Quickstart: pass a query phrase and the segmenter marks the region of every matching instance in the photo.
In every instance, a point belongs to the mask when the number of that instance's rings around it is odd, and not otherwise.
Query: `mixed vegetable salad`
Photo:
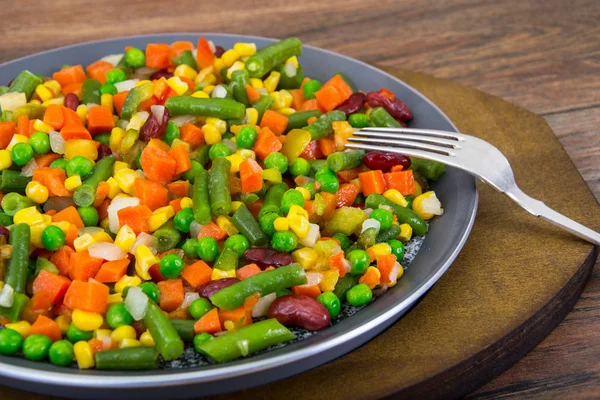
[[[182,355],[185,341],[214,362],[229,361],[295,338],[287,326],[297,326],[311,331],[323,329],[339,316],[342,301],[358,307],[370,303],[374,294],[395,285],[403,273],[404,242],[428,232],[427,220],[444,212],[433,190],[425,192],[426,180],[436,180],[445,172],[443,164],[392,154],[345,150],[345,143],[357,128],[371,126],[400,127],[412,119],[411,111],[386,88],[363,94],[340,72],[323,82],[306,77],[297,59],[303,49],[299,38],[289,38],[257,50],[254,43],[238,43],[227,51],[200,36],[198,43],[149,44],[144,50],[126,46],[124,54],[110,55],[87,66],[67,64],[48,78],[24,70],[6,86],[0,86],[0,191],[0,354],[49,361],[55,365],[116,370],[157,368],[159,356],[169,361]]]

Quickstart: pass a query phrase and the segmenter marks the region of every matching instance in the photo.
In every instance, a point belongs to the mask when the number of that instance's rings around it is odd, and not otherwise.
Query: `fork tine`
[[[420,150],[416,148],[406,148],[394,147],[375,145],[371,145],[359,143],[347,143],[344,147],[355,149],[371,151],[377,151],[400,154],[432,160],[447,164],[448,165],[456,166],[456,163],[452,161],[451,157],[442,155],[438,153],[433,153],[428,151]]]
[[[406,140],[418,142],[428,144],[441,146],[447,148],[452,148],[457,149],[461,148],[458,141],[436,137],[430,136],[423,136],[411,134],[394,134],[392,135],[388,134],[376,133],[368,131],[358,131],[353,134],[354,138],[357,136],[371,138],[381,138],[391,140]]]
[[[460,133],[435,130],[424,129],[404,128],[396,128],[374,127],[368,127],[362,128],[357,132],[372,132],[380,134],[387,134],[388,136],[383,135],[378,137],[384,137],[389,138],[389,135],[397,135],[398,133],[409,134],[413,134],[417,135],[438,137],[458,141],[462,141],[466,139],[466,135]]]
[[[384,147],[389,148],[399,147],[406,148],[410,148],[427,151],[447,156],[455,157],[456,155],[450,148],[446,147],[431,145],[424,143],[416,141],[410,141],[398,139],[397,138],[393,140],[391,139],[386,140]],[[380,144],[382,143],[381,139],[374,138],[358,137],[348,137],[348,143],[369,143]]]

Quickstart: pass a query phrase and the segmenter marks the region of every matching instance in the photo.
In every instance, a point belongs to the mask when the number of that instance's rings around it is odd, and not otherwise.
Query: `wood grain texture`
[[[506,99],[545,117],[596,197],[600,198],[600,53],[600,3],[596,0],[553,1],[533,0],[516,0],[493,2],[484,0],[410,1],[337,0],[329,1],[248,1],[242,11],[234,0],[214,2],[180,1],[176,3],[152,0],[138,1],[66,1],[41,2],[28,0],[11,3],[5,0],[0,27],[0,62],[58,46],[89,40],[144,33],[187,31],[227,32],[279,37],[297,35],[307,43],[333,50],[369,62],[375,62],[391,67],[401,67],[454,80]],[[471,396],[475,398],[595,398],[600,390],[600,335],[600,276],[597,269],[573,311],[549,337],[514,367]],[[548,193],[562,188],[547,183]]]

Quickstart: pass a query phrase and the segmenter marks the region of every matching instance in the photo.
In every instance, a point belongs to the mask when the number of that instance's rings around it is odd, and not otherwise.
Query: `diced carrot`
[[[195,83],[194,81],[183,76],[181,76],[179,77],[181,81],[187,84],[190,91],[194,91],[195,87]]]
[[[10,121],[5,122],[0,122],[0,149],[4,149],[8,146],[14,135],[16,131],[16,125]]]
[[[140,206],[125,207],[127,208],[120,209],[117,213],[119,220],[120,226],[127,225],[132,228],[136,235],[142,232],[149,232],[148,222],[148,218],[152,215],[152,212],[148,206],[144,205],[138,205]]]
[[[289,91],[293,98],[292,107],[296,110],[301,110],[304,102],[305,100],[304,96],[303,89],[292,89],[294,90],[289,90]]]
[[[70,125],[83,125],[82,121],[78,114],[73,110],[69,108],[62,106],[63,120],[63,125],[61,126]]]
[[[43,119],[44,123],[50,126],[55,130],[60,131],[64,124],[64,115],[62,110],[63,106],[55,104],[50,104],[46,109]]]
[[[58,71],[53,74],[53,79],[59,82],[62,87],[77,83],[82,83],[86,80],[86,76],[84,71],[81,65],[76,65],[69,67],[65,68]]]
[[[177,163],[168,153],[155,147],[147,147],[143,151],[141,155],[140,161],[143,171],[148,178],[153,181],[165,184],[172,181],[175,174]]]
[[[379,92],[384,96],[390,100],[394,101],[395,100],[395,96],[394,93],[385,88],[381,88]]]
[[[52,310],[53,306],[54,306],[52,302],[49,294],[44,292],[37,292],[39,293],[34,293],[29,302],[28,305],[34,312],[39,313],[48,313]]]
[[[324,220],[328,220],[331,218],[336,207],[336,197],[334,194],[326,192],[321,192],[320,195],[325,201],[325,209],[322,216]]]
[[[129,91],[123,91],[113,95],[113,104],[118,114],[120,115],[125,101],[127,96],[129,93]]]
[[[352,184],[348,183],[343,183],[345,184],[341,184],[336,195],[336,206],[339,208],[345,206],[351,206],[355,200],[359,192],[358,188]]]
[[[268,127],[271,131],[277,135],[282,135],[285,131],[288,121],[287,117],[280,113],[272,110],[266,110],[264,113],[260,123],[260,128]]]
[[[153,95],[158,99],[161,104],[164,102],[165,98],[164,98],[167,93],[169,89],[168,83],[166,79],[163,77],[159,78],[161,79],[155,80],[153,82]]]
[[[107,285],[95,282],[85,282],[77,280],[74,280],[69,287],[64,299],[64,304],[72,310],[77,309],[93,312],[102,313],[106,311],[108,299],[109,289]]]
[[[404,171],[391,172],[383,174],[388,189],[395,189],[399,191],[403,196],[411,195],[415,193],[415,181],[412,169]]]
[[[260,268],[256,264],[252,263],[253,264],[248,264],[243,267],[236,270],[236,277],[241,280],[247,279],[248,278],[261,272],[262,272]]]
[[[198,41],[196,58],[198,66],[201,68],[205,68],[213,65],[215,57],[209,45],[207,40],[202,36],[200,36]]]
[[[390,172],[396,172],[403,171],[404,169],[404,168],[400,163],[399,165],[395,165],[391,168]]]
[[[312,223],[318,222],[319,217],[316,213],[316,208],[314,200],[309,200],[304,202],[304,208],[307,212],[308,213],[309,221]]]
[[[186,50],[193,50],[193,43],[188,41],[175,41],[177,42],[173,42],[170,46],[171,52],[170,56],[171,60],[175,57],[179,56],[180,54]]]
[[[75,225],[78,228],[82,228],[85,226],[75,206],[70,206],[65,208],[53,216],[52,217],[52,222],[60,222],[65,221]]]
[[[78,229],[76,225],[72,224],[70,224],[67,230],[66,236],[65,239],[65,243],[69,246],[74,247],[74,242],[78,237]]]
[[[343,97],[335,86],[324,86],[315,93],[315,97],[317,101],[318,105],[326,111],[332,111],[344,101]]]
[[[165,69],[169,67],[171,62],[170,57],[171,48],[166,44],[148,44],[146,47],[146,67],[153,68],[161,69]]]
[[[300,110],[320,110],[318,103],[316,99],[309,99],[311,100],[306,100],[302,105]]]
[[[204,144],[205,143],[203,131],[197,126],[193,124],[189,123],[185,123],[180,130],[180,136],[181,140],[189,144],[193,150],[194,149]]]
[[[219,313],[217,308],[213,308],[202,316],[200,319],[198,319],[194,325],[194,330],[196,334],[204,332],[212,334],[219,333],[222,329],[219,317]]]
[[[70,255],[75,252],[69,245],[64,245],[51,256],[50,260],[58,269],[60,274],[64,276],[68,276],[69,271],[70,267]]]
[[[318,140],[319,149],[320,149],[324,156],[327,156],[335,152],[336,152],[335,144],[333,139],[329,138],[323,138]]]
[[[66,141],[73,139],[82,139],[91,140],[92,137],[88,130],[82,125],[64,125],[60,131],[62,137]]]
[[[352,94],[353,90],[339,74],[336,74],[328,81],[322,87],[327,87],[332,86],[336,88],[338,92],[341,96],[342,102],[347,100]]]
[[[274,133],[267,127],[263,127],[260,131],[254,147],[255,152],[263,161],[270,153],[277,152],[283,147],[282,143],[278,140]]]
[[[121,259],[123,260],[118,260],[106,262],[101,265],[100,269],[93,279],[103,283],[115,283],[124,276],[129,265],[129,259]]]
[[[187,171],[191,168],[192,164],[188,152],[186,145],[180,144],[168,152],[169,156],[171,156],[176,162],[175,176]]]
[[[339,273],[339,277],[342,278],[347,274],[345,262],[344,253],[345,252],[340,252],[332,256],[330,256],[328,262],[331,269],[336,269]]]
[[[353,180],[357,178],[360,173],[365,171],[364,169],[359,167],[359,168],[350,169],[337,172],[337,175],[341,182],[345,183],[349,183]]]
[[[92,355],[95,356],[95,354],[106,350],[104,347],[104,343],[102,340],[93,338],[88,341],[88,343],[92,351]]]
[[[197,238],[199,239],[205,237],[211,237],[218,241],[225,239],[227,237],[227,233],[216,224],[214,222],[210,222],[210,223],[203,226],[199,232]]]
[[[148,146],[158,148],[168,153],[171,149],[171,148],[168,144],[163,141],[159,139],[153,138],[148,142]]]
[[[146,206],[153,211],[168,204],[168,190],[162,184],[144,179],[139,178],[134,181],[134,188],[135,194],[140,200],[140,204]]]
[[[392,277],[395,279],[391,279],[391,274],[395,266],[397,260],[395,255],[391,254],[389,255],[380,255],[376,257],[377,264],[376,265],[380,273],[380,279],[382,284],[388,284],[395,280],[396,277]]]
[[[376,286],[380,284],[381,273],[380,272],[376,267],[369,267],[365,273],[360,277],[359,282],[361,284],[365,284],[370,287],[369,288],[373,289]]]
[[[62,335],[59,326],[57,322],[43,315],[39,315],[39,316],[31,327],[29,334],[31,335],[36,334],[40,334],[48,337],[54,342],[62,339]]]
[[[70,260],[71,265],[69,271],[70,278],[74,280],[85,281],[96,276],[103,262],[103,259],[90,256],[88,250],[72,253]]]
[[[50,167],[48,166],[55,160],[62,157],[60,154],[51,153],[47,153],[47,154],[40,156],[36,157],[36,163],[38,166],[38,168]]]
[[[362,191],[365,197],[369,196],[371,193],[375,193],[382,194],[386,189],[386,185],[385,181],[384,176],[381,170],[373,170],[371,171],[363,172],[359,174],[359,179]]]
[[[114,66],[110,63],[106,61],[102,60],[98,60],[91,64],[86,67],[86,71],[90,79],[97,79],[100,83],[104,84],[106,80],[106,75],[108,71],[114,69]]]
[[[248,158],[242,162],[239,166],[239,170],[241,183],[241,190],[243,194],[256,192],[262,189],[263,182],[262,175],[262,169],[258,163],[252,158]]]
[[[29,119],[27,115],[24,114],[20,116],[19,117],[17,121],[17,133],[21,135],[29,137],[30,135],[29,130]]]
[[[70,279],[63,276],[51,273],[43,269],[38,275],[33,282],[33,293],[45,293],[53,304],[57,304],[61,302],[71,282]]]
[[[181,211],[182,207],[181,206],[181,198],[177,198],[179,199],[175,199],[169,202],[169,205],[172,206],[175,212],[176,213],[180,211]]]
[[[309,296],[314,298],[318,297],[321,293],[321,291],[318,285],[313,285],[309,286],[303,285],[299,285],[301,286],[294,286],[291,288],[293,293],[296,295],[304,295]]]
[[[261,95],[259,91],[251,86],[252,85],[246,85],[245,88],[248,99],[251,104],[252,104],[259,100]]]
[[[110,205],[111,201],[111,200],[107,198],[98,206],[96,206],[98,213],[99,219],[100,221],[107,217],[108,217],[108,206]]]
[[[219,320],[222,326],[224,326],[225,322],[230,321],[235,324],[239,322],[240,320],[244,319],[243,325],[245,326],[251,324],[251,317],[249,322],[246,316],[246,309],[243,305],[233,310],[219,309]]]
[[[82,90],[83,82],[76,82],[62,87],[62,91],[65,96],[71,93],[75,94],[78,98],[81,98],[82,94]]]
[[[262,205],[263,202],[262,199],[260,199],[248,205],[247,206],[248,210],[249,210],[254,217],[254,218],[258,220],[258,214]]]
[[[64,183],[66,179],[66,174],[64,170],[60,168],[55,168],[43,167],[45,168],[40,168],[34,171],[32,180],[39,182],[48,188],[49,192],[49,196],[70,196],[73,194],[65,188]]]
[[[171,279],[162,281],[157,284],[160,292],[159,302],[160,308],[168,312],[172,311],[176,309],[180,306],[184,299],[184,292],[183,283],[181,279]]]
[[[211,281],[212,269],[204,261],[200,260],[184,268],[181,273],[181,277],[193,288]]]
[[[179,197],[187,197],[189,194],[189,181],[179,180],[181,181],[177,181],[167,184],[168,191],[172,194]]]
[[[317,121],[318,118],[316,116],[312,116],[314,117],[309,117],[311,118],[307,119],[307,123],[310,124],[315,123],[313,122]]]
[[[93,205],[95,207],[99,207],[104,201],[107,197],[110,191],[110,186],[106,181],[105,183],[104,181],[99,183],[96,189],[96,193],[95,198]]]
[[[301,158],[303,158],[307,160],[314,160],[323,158],[323,154],[320,149],[318,143],[318,141],[313,140],[307,145],[299,156]]]
[[[92,135],[99,133],[106,132],[110,132],[115,126],[112,111],[108,106],[98,105],[100,106],[95,106],[88,109],[87,118],[87,124],[89,131]]]
[[[153,96],[152,95],[149,99],[142,101],[138,107],[138,111],[143,111],[150,112],[151,107],[158,104],[158,100]]]

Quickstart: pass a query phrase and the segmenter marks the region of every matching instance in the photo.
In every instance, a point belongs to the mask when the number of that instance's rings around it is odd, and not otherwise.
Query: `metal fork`
[[[528,212],[545,220],[571,233],[596,245],[600,245],[600,233],[596,232],[548,207],[544,203],[525,194],[516,184],[511,166],[505,156],[495,147],[489,143],[476,137],[460,133],[444,131],[402,128],[373,128],[359,129],[348,141],[347,148],[387,152],[407,155],[437,161],[456,168],[461,169],[477,177],[487,183],[500,192],[505,194]]]

